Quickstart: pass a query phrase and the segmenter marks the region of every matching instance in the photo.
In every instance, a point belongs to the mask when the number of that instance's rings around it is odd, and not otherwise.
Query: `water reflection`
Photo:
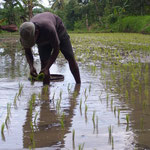
[[[128,65],[124,64],[120,67],[118,66],[115,71],[110,69],[107,77],[105,78],[113,79],[108,81],[107,84],[107,90],[110,91],[116,95],[118,95],[119,99],[122,104],[122,105],[118,106],[120,107],[120,113],[129,114],[129,126],[127,123],[127,131],[131,130],[134,134],[134,138],[133,143],[137,149],[150,149],[149,138],[150,140],[150,116],[150,111],[149,113],[150,107],[150,84],[149,86],[150,78],[149,80],[150,72],[150,64],[144,63],[133,63]]]
[[[0,48],[0,53],[3,53],[4,52],[4,48]]]
[[[27,71],[27,64],[22,50],[20,49],[22,49],[20,45],[21,44],[17,42],[19,41],[13,41],[15,42],[5,43],[5,46],[2,48],[1,47],[2,51],[0,51],[0,65],[1,63],[0,68],[1,71],[0,76],[3,77],[7,77],[5,78],[11,77],[12,79],[16,77],[21,77],[22,75],[26,75]]]
[[[74,115],[74,110],[77,104],[76,98],[78,97],[80,90],[80,85],[75,85],[74,90],[69,96],[69,105],[68,107],[64,109],[65,118],[64,119],[64,130],[62,127],[59,120],[60,116],[57,110],[53,106],[53,102],[54,101],[50,100],[51,87],[48,87],[48,89],[46,91],[43,86],[41,93],[41,97],[38,101],[34,108],[35,111],[36,107],[40,107],[40,110],[38,122],[36,127],[34,127],[34,131],[33,133],[34,135],[35,147],[39,148],[46,147],[60,147],[60,148],[64,147],[64,141],[65,133],[66,135],[69,131],[70,126],[71,128],[72,123],[72,119]],[[31,124],[33,116],[33,112],[31,115],[30,112],[30,108],[28,108],[26,116],[26,121],[24,126],[23,127],[23,147],[26,148],[30,148],[28,147],[32,145],[31,137],[32,129]]]

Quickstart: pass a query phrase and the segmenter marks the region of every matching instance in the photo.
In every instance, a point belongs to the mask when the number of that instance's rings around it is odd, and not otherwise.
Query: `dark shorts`
[[[67,60],[72,59],[74,56],[72,47],[69,35],[66,33],[60,38],[60,50],[64,56]],[[50,44],[46,44],[48,45],[38,46],[38,48],[41,61],[45,61],[49,59],[51,55],[53,49],[52,48]]]

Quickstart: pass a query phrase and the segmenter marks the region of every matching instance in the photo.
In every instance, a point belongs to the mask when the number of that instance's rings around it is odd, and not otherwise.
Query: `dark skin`
[[[50,82],[50,74],[49,70],[52,65],[55,61],[59,53],[59,47],[55,47],[53,51],[51,56],[49,60],[46,61],[46,64],[42,65],[40,73],[44,73],[45,77],[44,76],[43,84],[49,84]],[[71,72],[72,73],[77,84],[80,84],[81,83],[79,70],[78,66],[74,57],[70,59],[68,59],[68,61]],[[35,77],[38,75],[34,66],[34,60],[33,55],[31,49],[32,48],[23,48],[25,49],[25,53],[27,60],[28,63],[30,68],[30,74]],[[36,28],[35,37],[35,41],[38,38],[39,34],[38,28],[37,30]]]

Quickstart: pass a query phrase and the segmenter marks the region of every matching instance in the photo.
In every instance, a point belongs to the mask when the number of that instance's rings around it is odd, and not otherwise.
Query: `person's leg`
[[[60,43],[60,49],[64,56],[68,61],[71,72],[74,77],[74,78],[76,82],[77,83],[81,83],[80,75],[78,66],[74,56],[72,47],[69,36],[66,36],[66,38],[62,39]]]
[[[50,58],[52,49],[50,45],[48,44],[49,45],[38,46],[38,49],[41,63],[41,70],[46,66],[49,59]]]
[[[74,57],[70,59],[68,59],[70,69],[75,79],[76,83],[81,83],[80,75],[78,66],[76,61]]]

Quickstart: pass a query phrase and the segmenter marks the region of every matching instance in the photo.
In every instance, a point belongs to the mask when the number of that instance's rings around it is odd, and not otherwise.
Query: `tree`
[[[75,29],[74,28],[74,25],[76,21],[77,21],[80,16],[80,15],[79,11],[80,13],[79,6],[77,0],[70,0],[68,4],[66,4],[65,9],[65,23],[67,28],[71,30]]]
[[[129,7],[127,9],[128,15],[143,15],[150,14],[150,9],[149,11],[150,5],[150,1],[148,0],[129,0],[128,3]]]
[[[33,15],[33,9],[37,7],[39,7],[43,9],[45,9],[45,8],[41,3],[40,4],[41,0],[3,0],[3,4],[2,4],[4,8],[3,9],[2,14],[3,12],[3,18],[1,19],[6,18],[6,22],[9,24],[17,24],[20,22],[20,18],[23,22],[24,21],[30,20],[30,19]]]
[[[59,10],[64,10],[65,5],[70,1],[68,0],[49,0],[49,3],[52,7],[51,8],[56,11]]]
[[[15,15],[14,8],[16,4],[15,0],[4,0],[3,7],[4,5],[4,9],[3,13],[5,18],[7,18],[8,25],[9,24],[15,24],[15,16],[14,18]]]
[[[28,19],[30,20],[32,18],[33,14],[33,8],[38,7],[45,9],[45,7],[41,4],[41,0],[20,0],[23,2],[22,9],[24,6],[24,10],[26,10],[28,14]],[[21,2],[20,5],[21,7]]]

